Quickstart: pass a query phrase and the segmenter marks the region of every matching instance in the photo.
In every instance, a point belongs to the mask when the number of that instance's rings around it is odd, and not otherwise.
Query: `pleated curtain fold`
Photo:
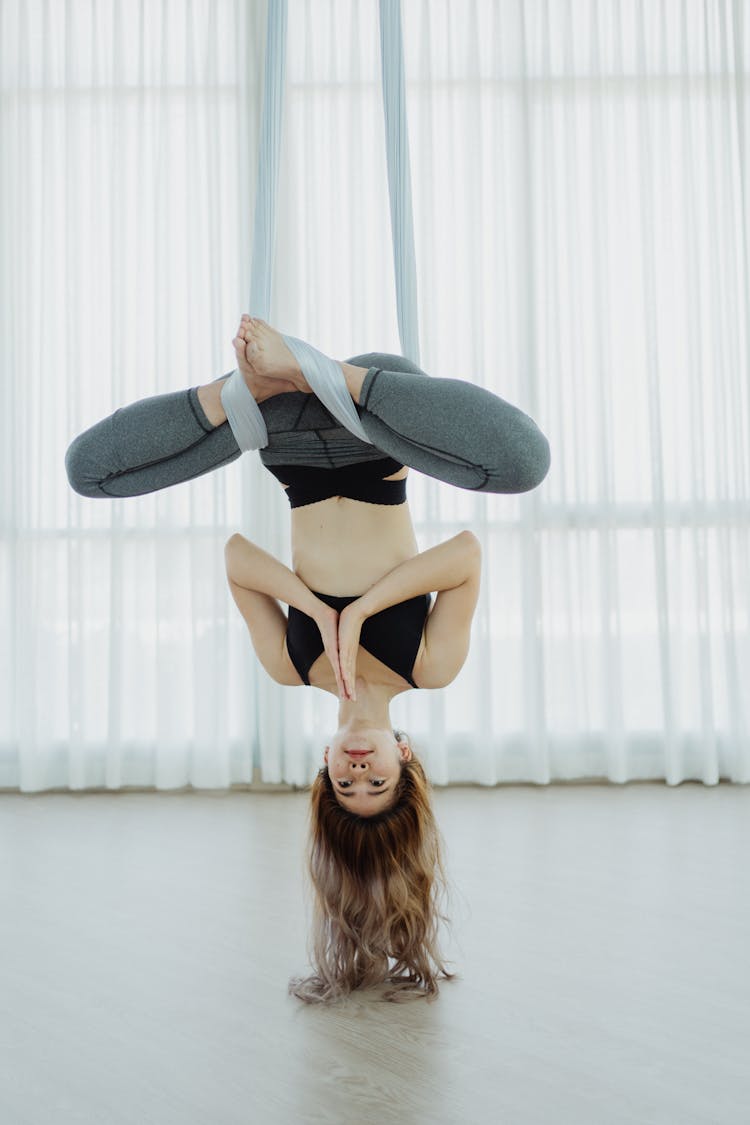
[[[521,496],[475,495],[411,474],[408,493],[422,550],[468,526],[483,542],[485,568],[470,657],[450,688],[405,694],[393,702],[393,720],[410,733],[435,784],[575,779],[750,780],[747,686],[750,681],[749,596],[750,16],[743,0],[422,0],[399,5],[406,134],[388,133],[381,43],[392,50],[376,0],[289,0],[274,229],[261,236],[256,220],[266,72],[269,8],[241,1],[3,0],[0,12],[0,786],[29,791],[131,786],[220,788],[251,782],[308,785],[335,724],[336,702],[322,693],[272,685],[256,659],[224,578],[223,544],[237,530],[289,562],[288,503],[253,453],[209,475],[150,496],[94,502],[71,492],[64,470],[65,449],[76,434],[130,401],[211,381],[234,368],[233,335],[251,294],[253,252],[270,238],[269,322],[340,360],[372,350],[411,354],[430,375],[476,381],[529,412],[550,439],[553,466],[541,487]]]

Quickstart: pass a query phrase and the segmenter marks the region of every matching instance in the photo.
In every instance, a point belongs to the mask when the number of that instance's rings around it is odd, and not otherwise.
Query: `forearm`
[[[472,532],[464,530],[451,539],[417,555],[400,564],[377,581],[356,602],[358,612],[365,618],[373,615],[381,610],[418,595],[454,588],[464,583],[480,564],[481,552],[479,541]]]
[[[226,572],[229,579],[241,587],[274,597],[315,619],[324,604],[309,589],[296,574],[277,559],[236,532],[227,542],[225,549]]]

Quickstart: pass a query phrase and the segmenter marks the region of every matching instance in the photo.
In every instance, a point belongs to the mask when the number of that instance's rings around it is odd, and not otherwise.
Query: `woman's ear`
[[[324,750],[324,761],[327,765],[328,762],[328,758],[329,752],[330,747],[327,745]]]
[[[413,754],[408,737],[404,731],[397,731],[397,743],[402,761],[410,760],[412,758]]]

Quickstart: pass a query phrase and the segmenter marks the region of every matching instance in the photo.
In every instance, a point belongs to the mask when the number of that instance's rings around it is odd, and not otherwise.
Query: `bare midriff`
[[[314,592],[342,596],[356,596],[365,592],[381,577],[418,552],[408,504],[392,505],[371,504],[346,497],[331,497],[316,503],[291,509],[291,539],[293,571]],[[408,470],[404,469],[384,479],[392,480],[406,477]]]

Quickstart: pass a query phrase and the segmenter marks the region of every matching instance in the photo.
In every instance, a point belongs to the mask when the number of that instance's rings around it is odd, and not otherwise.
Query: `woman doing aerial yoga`
[[[243,315],[234,343],[238,366],[234,373],[197,388],[161,395],[126,406],[77,437],[66,452],[66,467],[71,487],[86,497],[137,496],[200,476],[254,448],[285,489],[291,508],[292,569],[237,533],[226,543],[225,560],[230,589],[264,669],[278,684],[307,685],[338,695],[340,717],[311,790],[309,870],[315,892],[312,950],[315,976],[290,981],[290,991],[305,1001],[325,1001],[386,980],[394,986],[387,999],[407,991],[434,997],[439,974],[450,979],[438,947],[438,893],[445,885],[439,834],[432,810],[428,779],[405,734],[391,727],[390,699],[411,688],[438,688],[451,683],[465,662],[480,582],[481,554],[478,539],[468,530],[420,554],[406,501],[406,476],[410,467],[462,488],[493,493],[524,493],[540,484],[549,469],[549,443],[530,417],[499,397],[464,380],[432,378],[407,359],[388,353],[369,353],[336,363],[304,342],[277,332],[262,320]]]

